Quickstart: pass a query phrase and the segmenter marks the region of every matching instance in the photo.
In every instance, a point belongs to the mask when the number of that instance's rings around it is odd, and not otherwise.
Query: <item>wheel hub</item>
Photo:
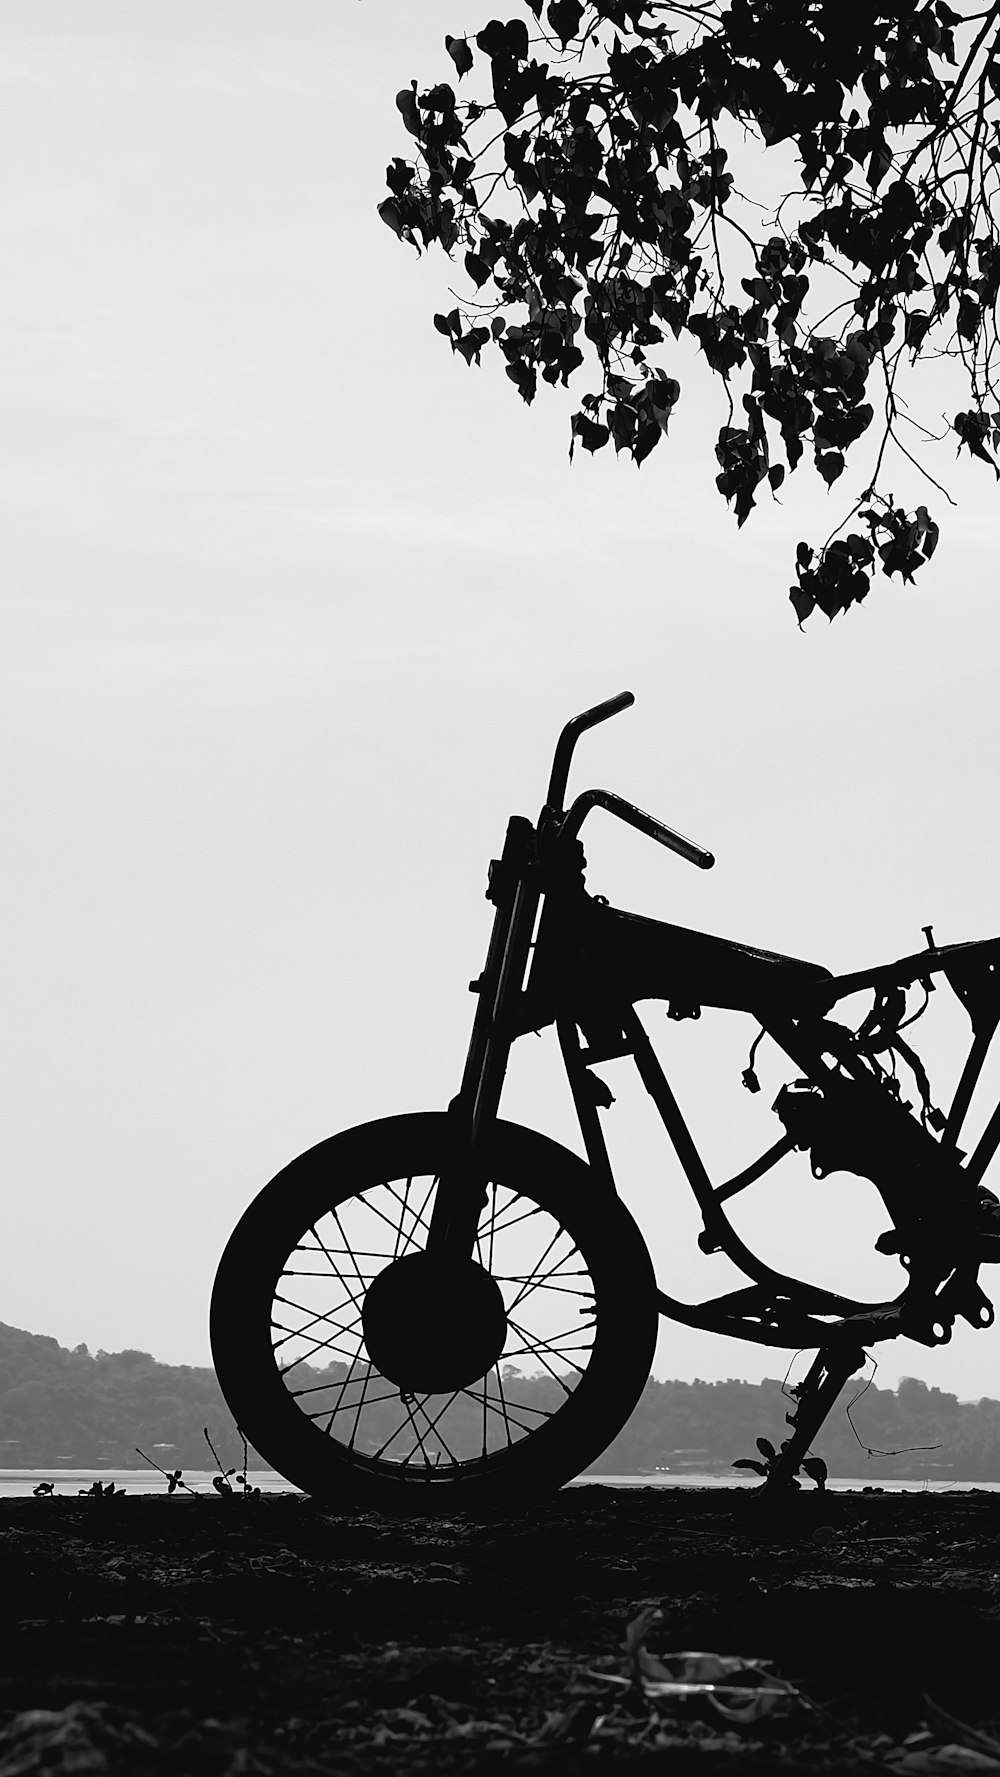
[[[404,1393],[443,1394],[466,1388],[484,1376],[498,1361],[506,1339],[507,1319],[501,1290],[489,1273],[472,1259],[440,1259],[421,1251],[394,1260],[375,1278],[366,1295],[362,1310],[363,1335],[372,1366]]]

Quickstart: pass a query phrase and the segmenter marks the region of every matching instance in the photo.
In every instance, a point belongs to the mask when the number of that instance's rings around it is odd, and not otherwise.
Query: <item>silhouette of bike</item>
[[[970,1156],[956,1144],[1000,1016],[1000,940],[935,946],[876,969],[835,978],[823,967],[624,912],[587,893],[580,826],[598,806],[704,869],[712,855],[613,793],[590,789],[564,807],[572,752],[580,734],[634,702],[626,692],[568,722],[557,745],[545,804],[536,824],[512,816],[501,858],[491,864],[487,894],[496,911],[461,1089],[446,1111],[387,1118],[337,1134],[293,1160],[262,1191],[238,1223],[220,1262],[211,1304],[212,1353],[225,1400],[250,1443],[289,1480],[315,1496],[418,1508],[512,1499],[566,1482],[599,1456],[628,1419],[650,1373],[659,1316],[766,1345],[816,1351],[766,1486],[789,1486],[846,1379],[864,1364],[866,1345],[902,1335],[932,1346],[948,1339],[956,1317],[990,1326],[994,1313],[977,1280],[980,1263],[1000,1259],[1000,1206],[981,1181],[1000,1141],[1000,1104]],[[875,1244],[906,1267],[906,1288],[892,1301],[866,1304],[776,1272],[735,1233],[724,1206],[796,1148],[809,1151],[815,1175],[846,1169],[873,1180],[894,1226]],[[664,999],[673,1018],[697,1017],[702,1005],[750,1012],[760,1025],[742,1082],[755,1092],[754,1054],[766,1034],[798,1070],[773,1103],[783,1132],[767,1151],[725,1183],[713,1186],[634,1005]],[[703,1218],[702,1250],[725,1253],[751,1281],[704,1303],[683,1303],[658,1289],[644,1240],[618,1196],[598,1111],[613,1101],[596,1065],[630,1056],[680,1161]],[[497,1115],[511,1047],[521,1035],[555,1025],[588,1160]],[[924,1068],[903,1032],[922,1012],[939,973],[957,993],[973,1025],[968,1057],[947,1115],[935,1108]],[[836,1003],[865,990],[872,1004],[856,1029],[829,1016]],[[913,1105],[903,1097],[899,1067],[907,1068]]]

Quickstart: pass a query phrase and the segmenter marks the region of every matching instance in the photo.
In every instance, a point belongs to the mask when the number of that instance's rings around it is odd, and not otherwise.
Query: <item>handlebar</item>
[[[557,816],[562,812],[573,750],[580,735],[588,729],[606,720],[635,703],[634,693],[624,691],[571,719],[562,730],[556,747],[546,800],[546,811]]]
[[[591,789],[577,797],[561,825],[560,836],[572,837],[578,833],[584,819],[592,808],[601,807],[701,868],[710,869],[715,863],[714,855],[703,847],[679,834],[658,820],[614,793],[599,789]]]

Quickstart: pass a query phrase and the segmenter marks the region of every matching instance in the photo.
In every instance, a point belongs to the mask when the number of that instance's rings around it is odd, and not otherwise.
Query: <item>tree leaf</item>
[[[526,60],[529,52],[529,41],[527,27],[522,19],[514,19],[505,24],[495,19],[476,35],[476,44],[490,59],[521,61]]]
[[[572,460],[575,442],[578,438],[583,448],[592,454],[606,445],[610,437],[610,431],[607,426],[592,421],[581,411],[571,417],[571,427],[570,460]]]
[[[802,1461],[800,1466],[803,1472],[813,1479],[820,1490],[824,1490],[828,1472],[827,1465],[823,1458],[818,1456],[807,1456]]]
[[[840,451],[829,450],[825,451],[817,451],[815,460],[817,469],[829,487],[842,474],[845,466],[845,458]]]
[[[930,516],[926,508],[921,505],[916,508],[916,518],[923,551],[925,559],[930,559],[936,549],[939,539],[939,528],[937,524]]]
[[[800,626],[811,613],[815,607],[816,600],[811,593],[800,586],[793,586],[789,592],[789,598],[793,606],[797,620]]]
[[[395,103],[407,131],[415,137],[420,137],[422,126],[416,98],[416,84],[414,81],[409,88],[402,89],[396,96]]]
[[[985,415],[972,411],[956,414],[952,426],[959,438],[960,445],[965,444],[971,454],[988,464],[1000,478],[1000,473],[994,460],[984,446],[984,441],[989,429],[988,421]]]
[[[391,197],[382,201],[377,207],[377,212],[382,221],[393,230],[397,237],[412,244],[419,255],[420,249],[405,218],[399,202],[396,198]]]
[[[548,23],[564,48],[578,33],[583,13],[583,7],[579,0],[549,0],[547,11]]]
[[[453,337],[453,350],[459,353],[470,367],[473,362],[480,364],[482,347],[492,338],[488,329],[483,327],[471,328],[465,335]]]
[[[537,387],[537,374],[534,368],[525,363],[521,359],[507,364],[506,369],[506,376],[513,381],[526,404],[530,405],[535,395]],[[571,453],[572,458],[572,442]]]
[[[446,50],[455,65],[459,79],[471,70],[474,60],[471,49],[466,38],[462,37],[453,37],[446,34],[444,41]]]
[[[641,466],[642,462],[646,459],[658,443],[663,435],[660,425],[655,420],[642,425],[638,428],[632,445],[631,454],[637,466]]]
[[[871,190],[876,191],[893,164],[892,153],[883,140],[873,149],[869,162],[867,176],[867,181]]]
[[[491,275],[491,268],[480,256],[470,252],[466,253],[464,261],[466,271],[476,284],[477,288],[481,288],[484,283],[488,281]]]
[[[643,405],[647,407],[662,432],[666,433],[670,415],[680,396],[681,390],[680,384],[675,378],[652,378],[645,384],[642,397]]]

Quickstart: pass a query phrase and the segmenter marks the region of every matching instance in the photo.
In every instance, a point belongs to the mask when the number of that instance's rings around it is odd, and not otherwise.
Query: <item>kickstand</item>
[[[797,1406],[786,1422],[793,1428],[790,1437],[783,1444],[772,1462],[762,1491],[768,1496],[789,1491],[794,1484],[802,1461],[849,1377],[864,1366],[867,1355],[862,1347],[843,1343],[834,1348],[823,1348],[818,1353],[797,1393]]]

